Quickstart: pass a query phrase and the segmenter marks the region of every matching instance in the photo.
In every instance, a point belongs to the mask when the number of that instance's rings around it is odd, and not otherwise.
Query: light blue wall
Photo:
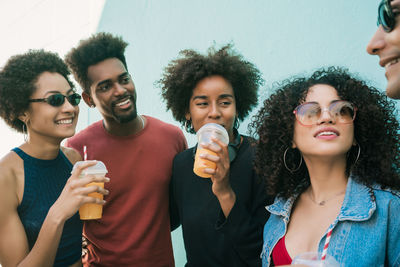
[[[192,48],[203,52],[215,42],[218,46],[233,41],[237,50],[261,70],[266,81],[266,85],[260,93],[260,100],[265,98],[273,82],[283,79],[291,75],[310,71],[318,67],[329,65],[339,65],[344,66],[370,80],[378,87],[383,88],[386,84],[383,71],[378,65],[378,59],[366,54],[365,47],[376,28],[376,17],[378,0],[256,0],[249,1],[215,0],[171,0],[167,1],[125,0],[107,0],[97,31],[107,31],[120,35],[130,43],[126,53],[129,70],[132,74],[138,93],[138,109],[140,113],[151,115],[174,124],[171,113],[165,111],[165,104],[161,101],[160,90],[152,84],[161,77],[162,70],[178,53],[181,49]],[[179,229],[173,233],[174,246],[177,266],[184,266],[185,256]],[[91,110],[87,115],[87,119],[80,119],[80,127],[100,118],[96,110]],[[241,131],[246,132],[247,120],[241,126]],[[193,138],[188,136],[190,146],[194,143]]]

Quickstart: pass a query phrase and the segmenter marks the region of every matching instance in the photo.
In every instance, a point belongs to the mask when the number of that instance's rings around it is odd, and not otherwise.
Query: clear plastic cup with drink
[[[298,255],[294,258],[291,264],[292,265],[306,266],[313,267],[339,267],[339,263],[332,256],[328,255],[326,257],[323,261],[320,256],[317,252],[306,252]]]
[[[102,217],[102,213],[103,205],[95,203],[86,203],[81,206],[79,210],[80,218],[82,220],[88,220],[99,219]],[[97,177],[104,177],[108,171],[107,171],[106,167],[103,162],[97,161],[96,165],[90,166],[81,171],[80,178],[86,177],[84,176],[88,175],[93,175]],[[88,194],[88,196],[98,198],[103,200],[103,194],[97,192],[93,192]],[[86,187],[95,185],[104,188],[104,182],[93,182],[86,185]],[[74,168],[84,163],[86,161],[79,161],[75,163]]]
[[[195,160],[193,170],[195,174],[201,177],[206,178],[211,177],[211,174],[205,173],[204,170],[205,168],[216,169],[216,164],[213,162],[199,157],[200,154],[205,154],[216,155],[216,153],[208,149],[202,147],[202,144],[209,144],[214,142],[210,138],[215,138],[222,141],[223,143],[228,144],[229,142],[229,136],[225,128],[218,124],[213,123],[209,123],[204,125],[197,131],[196,135],[198,140],[198,144],[197,149],[195,156]]]

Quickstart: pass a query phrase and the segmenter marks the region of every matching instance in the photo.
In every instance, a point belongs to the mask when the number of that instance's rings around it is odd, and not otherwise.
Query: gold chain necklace
[[[310,190],[308,195],[311,201],[320,206],[324,206],[326,203],[327,202],[345,193],[347,191],[345,190],[344,190],[340,192],[335,194],[331,197],[318,202],[313,199],[311,192],[311,190]]]

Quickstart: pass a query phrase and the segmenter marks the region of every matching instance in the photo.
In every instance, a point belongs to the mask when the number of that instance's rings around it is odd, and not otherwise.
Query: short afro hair
[[[232,44],[227,44],[217,51],[214,47],[208,48],[208,55],[203,55],[193,50],[183,50],[179,52],[179,57],[171,62],[164,70],[163,77],[157,83],[162,91],[162,96],[167,105],[167,110],[171,110],[174,118],[184,126],[186,120],[185,115],[188,111],[191,96],[196,85],[204,78],[216,75],[221,76],[231,84],[235,95],[236,105],[239,120],[243,120],[257,104],[258,100],[258,89],[264,82],[259,71],[254,64],[244,60],[242,56],[234,51]]]
[[[89,67],[109,58],[117,58],[122,62],[126,69],[128,70],[124,53],[128,43],[122,40],[122,38],[114,36],[109,33],[101,32],[91,36],[89,39],[81,40],[77,47],[72,49],[65,57],[65,61],[70,68],[76,80],[81,86],[86,93],[90,94],[90,90],[91,82],[88,77],[88,69]]]
[[[264,105],[253,119],[249,127],[253,132],[253,137],[259,137],[255,159],[255,167],[258,174],[265,182],[269,194],[274,196],[278,195],[287,198],[300,193],[307,189],[310,184],[308,170],[303,161],[298,170],[292,173],[286,169],[283,159],[285,150],[292,145],[294,131],[295,117],[293,110],[300,104],[304,102],[310,87],[319,84],[326,84],[335,88],[340,99],[349,101],[358,108],[354,122],[354,137],[358,144],[361,152],[357,160],[358,146],[353,146],[348,153],[346,170],[347,174],[353,174],[356,179],[367,186],[371,186],[376,183],[382,186],[398,190],[400,189],[400,148],[399,123],[396,117],[397,113],[395,103],[387,99],[387,96],[343,68],[335,67],[329,67],[315,71],[311,76],[301,77],[294,77],[278,84],[276,90],[269,98],[264,101]],[[299,165],[299,157],[292,151],[286,159],[291,169]]]
[[[0,73],[0,115],[9,126],[19,132],[23,132],[23,126],[24,124],[18,117],[29,108],[29,99],[36,89],[36,83],[40,75],[45,72],[58,73],[64,77],[72,88],[74,87],[69,78],[70,73],[67,66],[59,56],[55,53],[49,52],[42,50],[30,50],[26,53],[13,56],[7,61]]]

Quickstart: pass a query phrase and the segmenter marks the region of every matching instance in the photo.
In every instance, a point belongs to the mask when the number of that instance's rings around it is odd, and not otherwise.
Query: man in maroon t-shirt
[[[87,147],[87,158],[105,162],[110,180],[105,187],[111,192],[105,199],[102,219],[86,221],[84,225],[84,235],[87,239],[87,253],[83,259],[84,266],[174,266],[170,230],[170,222],[168,208],[169,191],[168,190],[171,173],[172,161],[175,155],[188,147],[181,129],[148,116],[138,115],[136,107],[136,90],[131,76],[128,72],[124,54],[127,43],[120,38],[107,33],[99,33],[82,42],[67,54],[66,61],[83,90],[82,97],[90,107],[96,107],[104,119],[92,124],[67,141],[66,145],[74,148],[83,154],[83,146]]]

